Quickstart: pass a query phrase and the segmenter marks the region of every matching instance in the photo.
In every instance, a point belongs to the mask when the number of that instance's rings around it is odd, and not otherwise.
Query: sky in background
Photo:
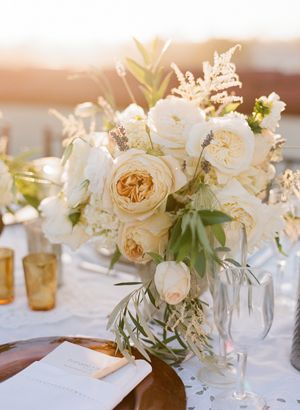
[[[114,48],[128,43],[133,36],[145,41],[157,36],[175,41],[185,41],[198,42],[213,38],[248,39],[256,38],[260,40],[288,40],[300,37],[300,0],[213,0],[105,0],[0,0],[0,40],[1,62],[6,58],[11,61],[36,55],[39,61],[49,61],[53,58],[53,63],[74,58],[80,51],[82,58],[98,45]]]

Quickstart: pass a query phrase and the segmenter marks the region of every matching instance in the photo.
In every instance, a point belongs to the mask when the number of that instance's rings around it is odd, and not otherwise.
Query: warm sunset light
[[[300,34],[299,18],[300,12],[300,2],[296,0],[288,0],[283,2],[254,0],[250,1],[234,0],[207,2],[196,0],[177,1],[167,0],[163,1],[155,0],[150,3],[139,0],[112,0],[108,1],[94,0],[1,0],[0,62],[4,64],[11,60],[17,63],[30,61],[36,64],[58,66],[56,65],[82,64],[82,57],[92,61],[95,54],[95,47],[106,49],[110,46],[110,59],[117,56],[121,45],[128,44],[133,35],[147,42],[155,36],[170,38],[175,42],[198,42],[213,38],[276,40],[288,40],[297,38]],[[107,54],[103,59],[102,64],[106,64],[108,60]]]

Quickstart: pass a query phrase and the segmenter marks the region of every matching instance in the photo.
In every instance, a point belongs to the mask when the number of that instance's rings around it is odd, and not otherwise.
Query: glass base
[[[224,360],[224,358],[220,356],[215,356],[214,361],[205,365],[201,367],[197,375],[198,379],[203,383],[209,386],[219,388],[225,388],[234,386],[236,383],[236,370],[234,366],[230,363]]]
[[[247,392],[241,398],[237,397],[234,393],[226,393],[215,397],[215,399],[211,405],[211,410],[239,410],[243,409],[250,410],[266,410],[267,408],[266,404],[263,398],[253,393]]]

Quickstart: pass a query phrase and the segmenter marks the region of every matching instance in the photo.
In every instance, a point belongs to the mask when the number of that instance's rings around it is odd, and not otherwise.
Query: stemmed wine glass
[[[227,392],[216,397],[212,405],[212,410],[234,410],[242,408],[249,410],[263,410],[266,402],[259,396],[251,392],[245,392],[245,379],[248,349],[254,346],[266,337],[271,327],[273,319],[274,303],[274,295],[272,275],[260,269],[230,267],[221,271],[218,279],[215,284],[214,301],[214,316],[216,325],[219,330],[221,337],[232,342],[237,353],[238,364],[237,375],[237,384],[235,392]]]
[[[228,357],[228,350],[226,341],[218,334],[217,336],[218,340],[217,351],[207,366],[205,364],[198,370],[198,378],[204,383],[211,386],[221,388],[234,386],[236,382],[236,371],[235,367]],[[236,221],[230,223],[229,227],[231,231],[231,235],[234,236],[234,245],[229,254],[225,253],[221,258],[226,264],[226,258],[234,259],[236,263],[245,267],[248,253],[247,236],[245,226]],[[212,297],[213,303],[214,303],[214,293],[215,284],[219,277],[221,266],[215,263],[212,263],[207,275],[208,283],[208,287]]]

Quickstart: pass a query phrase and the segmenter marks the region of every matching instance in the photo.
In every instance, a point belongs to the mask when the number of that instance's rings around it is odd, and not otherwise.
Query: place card
[[[68,409],[77,410],[111,410],[137,385],[152,371],[151,364],[143,360],[138,360],[125,366],[100,380],[89,376],[95,372],[109,366],[119,359],[67,342],[65,342],[41,360],[32,364],[16,375],[0,384],[1,405],[6,409],[15,410],[29,410],[42,408],[44,410],[64,410]]]

